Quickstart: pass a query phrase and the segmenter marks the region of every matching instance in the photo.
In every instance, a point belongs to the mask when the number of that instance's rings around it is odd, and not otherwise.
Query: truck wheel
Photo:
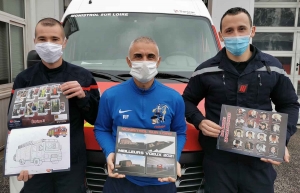
[[[25,160],[24,159],[20,159],[19,162],[22,166],[23,165],[25,164]]]
[[[63,137],[66,137],[66,135],[63,135]]]
[[[41,160],[36,158],[35,160],[34,158],[34,165],[38,166],[42,164],[42,161]]]

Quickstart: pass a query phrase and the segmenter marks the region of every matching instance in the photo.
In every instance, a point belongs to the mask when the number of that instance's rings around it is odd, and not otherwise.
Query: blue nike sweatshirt
[[[109,154],[115,152],[116,134],[118,126],[128,127],[143,128],[158,130],[173,131],[177,133],[177,161],[179,159],[186,140],[186,125],[184,112],[185,110],[184,102],[182,96],[176,91],[166,86],[155,80],[151,87],[146,90],[138,88],[132,78],[118,85],[112,87],[106,90],[101,97],[99,107],[98,115],[94,127],[95,136],[107,159]],[[155,185],[162,185],[170,182],[159,182],[157,178],[130,176],[126,175],[126,178],[131,182],[140,186]],[[153,122],[152,118],[153,118],[155,109],[159,106],[162,106],[167,105],[164,121]]]

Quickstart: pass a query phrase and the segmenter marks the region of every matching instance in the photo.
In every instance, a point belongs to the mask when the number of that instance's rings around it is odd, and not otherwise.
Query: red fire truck
[[[52,137],[52,136],[57,137],[61,136],[66,137],[67,135],[67,128],[64,126],[58,126],[60,127],[55,127],[48,130],[47,135],[47,136]]]

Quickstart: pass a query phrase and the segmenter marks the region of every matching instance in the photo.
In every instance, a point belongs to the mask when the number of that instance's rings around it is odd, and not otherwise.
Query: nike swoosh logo
[[[122,114],[123,113],[133,111],[131,110],[126,110],[122,111],[120,108],[119,113]]]

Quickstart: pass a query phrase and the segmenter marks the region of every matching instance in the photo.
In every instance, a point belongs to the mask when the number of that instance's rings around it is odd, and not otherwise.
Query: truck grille
[[[199,193],[203,191],[204,187],[204,175],[202,166],[190,165],[191,164],[187,165],[182,165],[182,169],[181,172],[182,176],[176,181],[177,193]]]
[[[200,166],[193,165],[189,164],[190,165],[182,165],[182,176],[176,181],[177,193],[199,193],[203,192],[204,186],[204,175],[202,167]],[[103,188],[105,181],[107,177],[107,173],[106,166],[104,165],[91,165],[89,163],[86,169],[86,180],[88,188],[90,192],[91,193],[102,193]]]

